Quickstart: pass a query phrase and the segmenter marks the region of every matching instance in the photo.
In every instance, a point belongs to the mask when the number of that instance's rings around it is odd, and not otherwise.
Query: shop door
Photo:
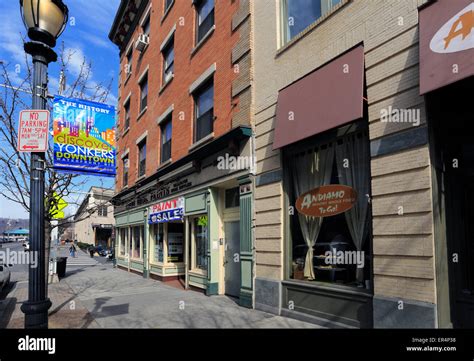
[[[240,221],[234,221],[232,222],[225,222],[225,288],[225,293],[230,296],[239,297],[240,291],[241,277],[240,254]]]
[[[442,88],[427,95],[427,109],[429,126],[431,127],[434,144],[432,161],[435,166],[439,192],[434,198],[435,206],[446,206],[440,211],[444,212],[446,231],[450,313],[452,323],[454,328],[474,328],[474,134],[471,130],[472,124],[472,95],[474,91],[474,78],[471,77]]]
[[[457,148],[462,152],[462,158],[463,166],[456,169],[447,166],[446,177],[446,203],[447,231],[449,256],[453,258],[449,260],[451,275],[450,279],[451,287],[453,326],[457,328],[474,328],[474,322],[474,145],[460,144],[456,147],[451,144],[451,148]],[[447,153],[448,159],[458,159],[452,154]]]

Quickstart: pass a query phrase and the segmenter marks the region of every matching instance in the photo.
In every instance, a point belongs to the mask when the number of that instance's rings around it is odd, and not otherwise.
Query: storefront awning
[[[474,75],[474,0],[439,0],[419,10],[420,42],[420,91],[421,95],[468,77]]]
[[[360,118],[363,116],[364,61],[364,47],[360,45],[285,88],[279,91],[273,149],[277,149]]]

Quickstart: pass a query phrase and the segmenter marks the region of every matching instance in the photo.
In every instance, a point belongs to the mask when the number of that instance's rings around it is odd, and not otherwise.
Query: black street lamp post
[[[47,74],[48,64],[57,60],[57,55],[52,48],[56,45],[56,40],[64,30],[68,17],[68,7],[60,0],[20,0],[20,6],[23,20],[31,41],[24,44],[25,52],[32,56],[33,64],[33,90],[32,109],[37,110],[46,109],[48,76]],[[45,176],[46,162],[44,153],[31,153],[30,185],[30,251],[36,253],[38,261],[38,266],[34,269],[30,263],[29,277],[28,300],[21,307],[22,312],[25,313],[25,328],[48,328],[48,310],[51,306],[51,302],[47,297],[45,246],[45,211],[44,195],[45,191]]]

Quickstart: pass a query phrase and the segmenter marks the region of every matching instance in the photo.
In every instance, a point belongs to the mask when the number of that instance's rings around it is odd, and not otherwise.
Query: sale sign
[[[46,152],[48,149],[48,141],[49,123],[50,113],[46,110],[29,110],[25,111],[21,111],[18,128],[18,139],[17,150],[20,152]]]
[[[149,210],[149,218],[148,220],[149,224],[163,223],[166,222],[182,220],[184,213],[184,198],[180,197],[181,198],[174,199],[167,201],[161,202],[150,207]]]

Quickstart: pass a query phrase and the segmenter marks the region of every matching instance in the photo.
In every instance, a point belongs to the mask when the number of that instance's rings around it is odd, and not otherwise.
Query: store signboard
[[[179,220],[182,220],[184,213],[184,197],[174,199],[170,200],[161,202],[155,204],[149,208],[149,219],[148,217],[149,224],[154,224],[167,222]]]
[[[460,80],[474,75],[474,0],[439,0],[426,6],[419,12],[420,64],[420,95],[424,94]]]
[[[298,212],[307,216],[318,217],[328,217],[343,213],[351,209],[357,200],[357,192],[351,187],[343,185],[326,185],[312,190],[301,195],[296,202],[296,208]]]

